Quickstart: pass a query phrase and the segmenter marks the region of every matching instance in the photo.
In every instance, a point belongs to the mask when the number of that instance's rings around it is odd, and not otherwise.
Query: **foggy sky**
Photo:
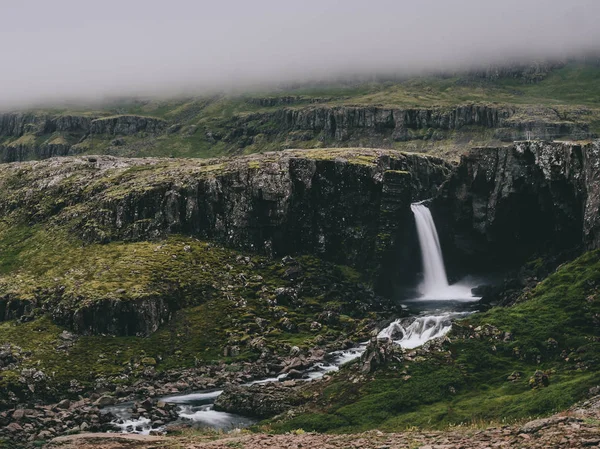
[[[261,84],[317,79],[330,76],[456,68],[506,58],[563,56],[575,51],[593,48],[600,43],[600,0],[225,0],[105,0],[92,2],[83,0],[31,0],[18,2],[1,1],[0,108],[34,102],[63,99],[100,99],[108,95],[171,94],[233,87],[248,88]]]

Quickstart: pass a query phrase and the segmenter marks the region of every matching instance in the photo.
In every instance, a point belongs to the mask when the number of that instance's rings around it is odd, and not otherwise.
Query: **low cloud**
[[[221,89],[247,89],[288,82],[319,80],[340,76],[382,74],[404,74],[432,70],[454,70],[511,59],[560,58],[579,52],[595,51],[600,38],[600,3],[596,0],[504,0],[498,3],[475,0],[371,0],[310,0],[287,2],[279,0],[230,1],[174,0],[106,0],[94,3],[77,0],[33,1],[0,6],[3,23],[0,34],[3,46],[0,75],[0,107],[14,107],[36,103],[69,100],[96,100],[119,95],[172,95]]]

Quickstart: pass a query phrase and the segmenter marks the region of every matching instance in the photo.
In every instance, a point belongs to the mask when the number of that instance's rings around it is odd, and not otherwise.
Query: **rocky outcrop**
[[[45,143],[39,146],[19,145],[10,145],[4,146],[0,145],[0,162],[10,163],[11,162],[19,162],[29,160],[37,160],[46,159],[59,156],[65,156],[73,154],[71,145],[64,143]]]
[[[463,157],[456,171],[445,184],[432,206],[436,220],[441,226],[446,246],[455,250],[455,255],[481,267],[497,267],[514,266],[535,254],[554,253],[578,247],[591,249],[600,247],[600,141],[588,145],[542,142],[519,142],[511,146],[496,148],[476,148]]]
[[[563,136],[582,139],[591,135],[586,119],[572,114],[568,117],[563,116],[560,111],[552,109],[535,109],[524,107],[477,104],[466,104],[453,107],[413,108],[406,109],[364,106],[324,106],[282,107],[274,111],[255,113],[238,116],[226,125],[230,131],[223,139],[228,142],[248,142],[258,135],[283,138],[289,141],[319,139],[339,142],[370,141],[389,144],[394,141],[427,140],[445,140],[455,131],[471,132],[475,129],[495,129],[494,136],[498,140],[511,141],[524,138],[527,132],[539,139],[551,139]]]
[[[345,106],[336,107],[326,106],[319,106],[299,108],[284,108],[268,113],[256,113],[239,117],[230,134],[226,139],[232,140],[243,136],[250,136],[260,133],[267,134],[271,133],[282,134],[299,131],[311,131],[313,138],[333,139],[337,141],[344,141],[354,137],[384,136],[396,141],[404,141],[422,137],[423,131],[431,133],[431,138],[436,138],[433,134],[436,130],[441,132],[460,129],[467,126],[481,126],[489,128],[500,127],[513,113],[514,109],[482,105],[466,105],[450,108],[403,109],[357,106],[353,107]],[[444,138],[441,133],[438,138]],[[269,123],[272,127],[265,127]]]
[[[342,264],[350,265],[379,276],[382,270],[414,270],[413,263],[399,268],[396,263],[402,255],[408,229],[413,229],[409,203],[433,196],[450,171],[450,166],[439,159],[382,150],[317,150],[313,151],[290,151],[226,160],[200,161],[102,158],[75,158],[7,167],[0,171],[0,184],[14,182],[21,167],[32,174],[16,181],[22,188],[13,188],[0,197],[0,215],[30,214],[28,219],[71,222],[75,232],[88,241],[141,240],[160,238],[174,232],[221,242],[232,247],[273,255],[308,253]],[[28,207],[15,207],[22,200]]]
[[[214,406],[216,410],[239,414],[245,416],[264,419],[278,415],[307,402],[310,396],[305,395],[302,387],[308,385],[291,381],[287,381],[282,383],[270,383],[262,385],[260,384],[249,386],[230,385],[225,388],[223,392],[216,400]]]
[[[168,123],[160,118],[132,115],[122,115],[106,117],[100,117],[96,115],[51,114],[31,112],[8,113],[0,114],[0,137],[19,137],[26,134],[47,135],[57,132],[77,133],[83,136],[89,133],[98,134],[121,135],[129,135],[144,132],[154,134],[162,133],[166,130]]]
[[[61,116],[51,117],[46,120],[43,129],[40,131],[44,134],[50,134],[56,132],[81,132],[87,134],[90,130],[92,122],[98,118],[97,116],[71,115],[59,115]]]
[[[37,131],[40,125],[44,123],[46,119],[44,115],[33,113],[8,113],[0,114],[0,136],[5,136],[18,137],[24,134]]]
[[[104,117],[92,121],[90,127],[90,133],[95,134],[122,135],[129,135],[136,134],[141,132],[153,134],[158,134],[164,132],[168,126],[168,122],[159,118],[131,115],[118,115],[120,116]]]

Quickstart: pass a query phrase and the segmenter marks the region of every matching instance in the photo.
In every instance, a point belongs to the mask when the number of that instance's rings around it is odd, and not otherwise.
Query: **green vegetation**
[[[355,284],[361,281],[360,275],[350,268],[335,266],[306,255],[289,264],[246,255],[213,244],[179,236],[153,242],[86,244],[59,229],[50,229],[38,225],[5,227],[0,232],[0,309],[11,310],[11,304],[29,304],[32,312],[0,324],[0,342],[21,348],[22,358],[16,367],[0,372],[0,389],[7,395],[9,391],[20,392],[26,387],[19,379],[22,368],[34,368],[46,373],[50,397],[60,397],[74,380],[84,389],[92,386],[99,376],[117,384],[135,379],[149,366],[159,371],[188,368],[223,360],[231,362],[256,359],[264,346],[273,352],[288,353],[290,345],[312,348],[317,338],[322,342],[365,332],[373,315],[358,314],[349,291],[361,293]],[[156,311],[157,316],[143,318],[168,321],[149,336],[121,336],[89,335],[77,337],[67,347],[61,336],[66,327],[59,324],[69,322],[79,313],[106,303],[104,319],[121,320],[116,306],[131,301],[142,309],[156,298],[164,298],[172,312]],[[324,322],[321,328],[315,329],[310,326],[325,311],[336,311],[337,318]],[[276,288],[296,288],[295,294],[277,296]],[[292,264],[299,279],[291,280],[286,276]],[[224,355],[225,346],[239,348],[235,354]],[[256,337],[261,337],[263,344],[251,344]],[[302,282],[302,290],[297,290],[298,282]]]
[[[101,108],[36,111],[41,114],[97,117],[101,120],[114,119],[127,115],[164,119],[172,128],[167,133],[149,134],[143,131],[124,137],[116,144],[113,136],[99,134],[86,136],[84,131],[62,133],[64,141],[74,146],[74,153],[93,154],[102,153],[123,156],[192,157],[204,158],[236,154],[246,154],[292,148],[359,147],[381,147],[423,152],[455,158],[468,147],[501,144],[501,139],[525,138],[524,128],[533,124],[552,138],[559,128],[579,130],[578,140],[600,133],[600,66],[590,63],[572,62],[562,67],[539,73],[534,82],[517,77],[487,79],[466,75],[418,77],[396,81],[364,82],[299,87],[234,95],[217,95],[167,100],[139,100],[105,105]],[[341,137],[308,128],[289,127],[285,112],[301,111],[305,116],[317,108],[356,107],[402,109],[430,108],[438,112],[448,111],[458,106],[474,104],[511,111],[512,128],[504,138],[493,129],[477,126],[464,126],[457,130],[442,130],[430,128],[410,129],[407,139],[396,139],[382,130],[346,130]],[[0,136],[0,144],[13,146],[54,143],[57,136],[39,135],[33,129],[21,138]],[[343,123],[332,124],[338,129]]]
[[[296,429],[343,432],[355,432],[373,428],[396,431],[412,427],[437,428],[454,425],[513,421],[560,411],[586,396],[589,388],[600,384],[600,250],[586,254],[574,261],[561,267],[532,291],[524,295],[516,305],[476,314],[456,324],[442,352],[421,353],[412,361],[393,363],[369,376],[360,375],[352,367],[343,371],[325,388],[313,411],[272,426],[280,432]],[[535,382],[536,371],[539,380],[546,376],[547,382]]]

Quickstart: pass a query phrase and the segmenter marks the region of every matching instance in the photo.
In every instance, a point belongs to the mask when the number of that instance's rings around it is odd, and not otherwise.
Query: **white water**
[[[254,423],[254,420],[238,415],[214,410],[212,402],[221,394],[221,390],[197,392],[189,394],[169,396],[159,399],[165,402],[179,405],[178,415],[182,418],[210,428],[226,430],[248,426]],[[443,336],[450,330],[452,319],[462,315],[464,313],[450,312],[442,314],[401,319],[393,322],[378,334],[378,338],[387,338],[406,349],[413,349],[432,339]],[[346,350],[335,351],[329,354],[328,362],[317,363],[306,371],[304,380],[309,381],[321,378],[325,375],[339,370],[341,366],[358,358],[366,351],[367,342]],[[128,408],[122,405],[105,409],[116,414],[121,419],[115,423],[123,433],[135,433],[148,434],[152,427],[150,420],[144,418],[132,419]],[[244,385],[251,385],[272,382],[279,382],[285,380],[286,375],[279,376],[250,382]]]
[[[447,279],[439,238],[432,216],[428,208],[421,203],[410,205],[415,217],[422,255],[424,279],[419,288],[421,295],[418,301],[436,301],[440,300],[446,302],[441,312],[439,308],[434,314],[396,320],[378,334],[378,338],[391,340],[405,349],[414,349],[433,339],[442,337],[450,331],[453,320],[470,312],[455,312],[457,305],[450,301],[475,301],[479,299],[471,294],[471,286],[464,283],[450,285]],[[237,415],[214,410],[212,402],[223,392],[220,390],[165,397],[160,400],[165,402],[179,405],[178,413],[181,418],[192,421],[204,426],[219,429],[229,429],[250,426],[254,420]],[[321,378],[325,375],[339,370],[341,366],[361,357],[367,346],[366,342],[355,347],[330,353],[327,362],[318,363],[305,371],[305,380],[309,381]],[[142,418],[135,420],[130,419],[130,414],[122,407],[117,406],[111,410],[121,418],[118,425],[122,432],[133,433],[149,433],[152,425],[148,419]],[[250,382],[244,385],[250,385],[284,381],[287,375],[283,374],[276,377],[267,378]],[[426,302],[430,314],[432,303]],[[455,311],[448,311],[448,306]]]
[[[450,331],[452,324],[452,320],[466,314],[464,313],[451,312],[439,315],[433,315],[418,317],[414,319],[404,319],[396,320],[378,334],[378,338],[386,338],[393,341],[404,349],[413,349],[420,346],[433,339],[442,337]]]
[[[418,299],[425,300],[476,300],[480,299],[473,296],[471,292],[471,286],[459,283],[450,286],[447,277],[441,247],[436,227],[430,211],[423,203],[413,203],[410,208],[414,214],[419,242],[421,250],[423,273],[423,280],[419,287],[419,291],[422,296]]]

